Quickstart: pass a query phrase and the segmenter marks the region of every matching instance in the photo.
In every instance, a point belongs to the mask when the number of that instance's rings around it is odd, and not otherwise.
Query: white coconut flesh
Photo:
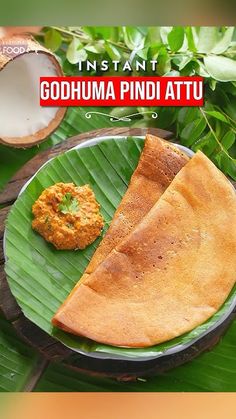
[[[55,118],[58,108],[52,107],[41,107],[39,95],[39,81],[41,76],[54,76],[58,75],[56,67],[48,54],[40,53],[29,53],[20,56],[11,61],[4,67],[0,73],[0,137],[22,137],[29,136],[48,126],[50,122]]]

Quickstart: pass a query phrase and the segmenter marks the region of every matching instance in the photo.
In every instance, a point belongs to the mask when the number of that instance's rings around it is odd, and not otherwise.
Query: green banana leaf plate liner
[[[99,358],[119,359],[141,361],[177,353],[187,348],[224,322],[234,309],[236,302],[236,286],[232,291],[227,300],[217,313],[206,322],[188,333],[172,340],[152,347],[141,349],[114,347],[98,343],[84,338],[71,335],[53,327],[51,323],[51,319],[58,308],[82,275],[101,238],[97,239],[94,243],[82,251],[59,251],[31,229],[32,214],[31,210],[32,205],[44,189],[57,182],[73,182],[77,185],[90,184],[101,206],[101,211],[106,223],[105,231],[113,217],[115,211],[127,188],[132,174],[137,165],[144,142],[143,137],[107,137],[90,141],[54,158],[45,164],[25,186],[11,210],[7,220],[5,234],[5,252],[6,264],[5,268],[9,285],[12,292],[26,317],[50,335],[54,337],[68,347],[80,353]]]

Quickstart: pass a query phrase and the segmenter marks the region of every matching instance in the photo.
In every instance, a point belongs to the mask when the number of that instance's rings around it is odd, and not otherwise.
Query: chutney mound
[[[104,221],[100,211],[100,206],[95,197],[94,193],[89,185],[77,186],[72,183],[57,183],[49,187],[44,190],[32,207],[32,212],[34,216],[32,223],[32,228],[40,234],[47,241],[53,244],[57,249],[62,250],[83,249],[95,241],[100,234],[104,225]]]

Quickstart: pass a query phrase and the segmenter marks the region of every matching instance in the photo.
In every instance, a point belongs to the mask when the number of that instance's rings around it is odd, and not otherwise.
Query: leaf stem
[[[130,53],[130,49],[124,45],[120,43],[117,43],[113,41],[109,40],[109,44],[110,42],[111,44],[124,50],[129,53]]]
[[[59,32],[61,32],[71,36],[71,37],[75,37],[80,39],[82,41],[86,43],[90,43],[91,41],[92,40],[87,37],[84,37],[82,33],[81,34],[81,35],[79,34],[75,31],[73,32],[60,27],[54,26],[52,26],[50,27],[58,31]]]

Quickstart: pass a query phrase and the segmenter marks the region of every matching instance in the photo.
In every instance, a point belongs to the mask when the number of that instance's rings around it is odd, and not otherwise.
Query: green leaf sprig
[[[63,197],[60,204],[58,206],[59,211],[63,213],[64,214],[76,214],[79,210],[79,204],[77,199],[73,197],[71,193],[66,193]]]

